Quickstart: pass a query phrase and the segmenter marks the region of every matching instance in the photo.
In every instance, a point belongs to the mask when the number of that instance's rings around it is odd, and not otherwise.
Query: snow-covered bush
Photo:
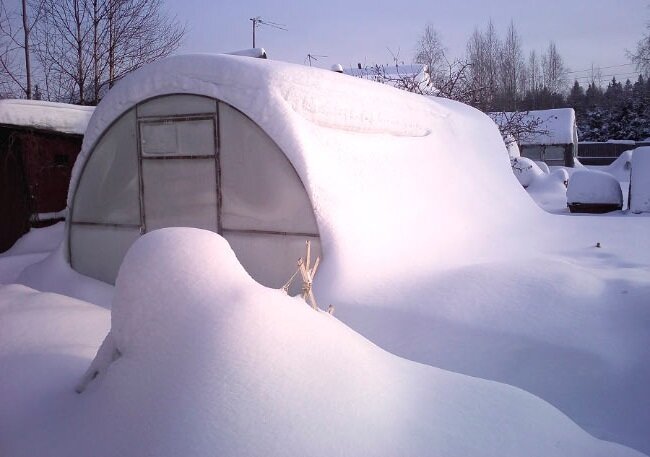
[[[550,172],[550,170],[547,164],[543,161],[535,161],[535,162],[538,166],[544,173],[549,174]]]
[[[522,157],[518,157],[511,160],[511,164],[513,172],[523,187],[526,188],[539,176],[543,175],[544,173],[534,161],[528,158]]]
[[[572,174],[568,184],[567,193],[567,204],[572,212],[579,212],[602,213],[622,209],[623,199],[622,192],[618,180],[608,173],[591,170],[578,170]]]
[[[631,160],[630,188],[629,197],[629,208],[633,213],[650,212],[650,147],[641,147],[634,150]]]

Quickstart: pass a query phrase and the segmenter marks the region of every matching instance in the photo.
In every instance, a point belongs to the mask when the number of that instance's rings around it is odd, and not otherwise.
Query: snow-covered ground
[[[108,325],[108,313],[102,308],[54,294],[42,294],[17,284],[0,289],[0,344],[3,368],[0,383],[4,407],[0,413],[0,437],[5,455],[160,455],[354,455],[482,455],[489,456],[552,455],[625,456],[640,455],[631,450],[592,438],[551,405],[519,389],[407,361],[382,350],[325,312],[314,312],[300,300],[256,284],[240,266],[228,244],[219,235],[196,229],[161,229],[142,238],[129,253],[120,270],[112,312],[110,331],[86,377],[82,394],[73,391]]]
[[[62,248],[54,247],[63,235],[59,227],[30,233],[9,256],[0,257],[1,280],[21,283],[0,288],[0,444],[4,455],[439,455],[558,455],[605,456],[650,454],[650,217],[626,215],[574,216],[548,214],[538,207],[514,177],[496,127],[477,111],[449,101],[421,99],[372,83],[327,72],[263,62],[237,80],[237,70],[245,61],[194,69],[206,91],[221,95],[203,76],[218,72],[247,88],[233,95],[233,106],[246,100],[259,108],[250,117],[281,137],[314,202],[325,254],[314,288],[320,304],[336,306],[335,316],[313,311],[301,301],[255,283],[241,268],[228,244],[216,234],[192,229],[168,229],[147,234],[133,246],[122,265],[115,288],[79,275],[65,263]],[[170,60],[152,81],[164,87],[175,63]],[[560,193],[561,173],[547,176],[550,196]],[[268,114],[269,103],[284,103],[281,120]],[[111,115],[90,124],[107,123],[127,106],[116,104]],[[271,88],[250,85],[267,77],[271,76]],[[117,85],[118,96],[129,97],[129,87]],[[190,91],[193,77],[184,75],[182,87]],[[37,238],[49,240],[35,249]]]

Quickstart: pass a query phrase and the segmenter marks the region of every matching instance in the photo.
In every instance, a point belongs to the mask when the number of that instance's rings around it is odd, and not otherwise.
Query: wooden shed
[[[542,161],[551,166],[560,166],[573,167],[578,153],[578,135],[574,108],[561,108],[557,109],[527,111],[523,117],[524,122],[532,121],[537,124],[537,132],[523,135],[518,140],[521,156],[537,161]],[[506,113],[506,117],[501,115],[505,113],[490,113],[491,117],[499,124],[502,119],[508,119],[511,113]]]
[[[67,193],[72,167],[80,150],[84,131],[94,108],[57,103],[22,100],[0,100],[0,207],[2,214],[0,221],[0,252],[5,251],[32,226],[44,226],[63,219]]]

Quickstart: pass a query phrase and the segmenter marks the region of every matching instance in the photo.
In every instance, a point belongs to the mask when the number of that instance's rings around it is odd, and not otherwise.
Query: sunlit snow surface
[[[225,240],[213,233],[194,229],[165,229],[146,235],[132,248],[120,269],[111,319],[111,330],[97,357],[103,361],[91,368],[98,373],[81,394],[74,394],[73,385],[84,371],[80,358],[87,360],[107,320],[103,309],[52,294],[40,294],[20,286],[7,286],[0,293],[4,324],[13,311],[19,314],[0,334],[3,351],[12,356],[3,386],[15,416],[6,409],[0,414],[0,437],[5,455],[96,456],[129,455],[312,456],[357,455],[624,456],[639,455],[630,449],[594,439],[545,402],[519,389],[410,362],[385,352],[325,312],[315,312],[299,299],[256,284],[245,272]],[[68,325],[67,346],[56,326]],[[39,348],[40,363],[29,358],[31,348]],[[31,393],[35,398],[16,398],[14,392]],[[116,355],[106,358],[105,349]]]
[[[494,124],[476,110],[445,100],[429,100],[366,81],[315,69],[235,57],[193,56],[166,60],[112,90],[90,123],[81,158],[107,125],[140,98],[164,93],[175,86],[179,91],[215,96],[244,111],[278,142],[300,174],[315,209],[325,254],[314,288],[320,303],[336,305],[336,318],[314,312],[301,302],[254,284],[236,264],[229,249],[217,235],[169,231],[143,239],[131,254],[120,277],[115,299],[111,339],[122,355],[79,394],[73,393],[109,326],[105,309],[12,286],[1,291],[0,323],[13,331],[0,331],[2,395],[21,416],[0,412],[0,444],[12,455],[251,455],[625,455],[630,451],[594,439],[573,425],[566,416],[592,435],[650,452],[650,218],[641,216],[562,216],[545,213],[533,202],[512,173],[503,143]],[[40,263],[14,265],[3,273],[32,288],[63,293],[109,307],[112,288],[74,273],[65,262],[62,248]],[[87,334],[75,332],[76,306],[89,310]],[[516,388],[454,374],[443,369],[495,380],[529,391],[562,411]],[[74,351],[75,363],[52,363],[68,351]],[[21,399],[40,398],[39,409]],[[31,347],[34,358],[25,356],[22,347]],[[236,81],[238,92],[223,89]],[[42,381],[48,368],[53,382]],[[51,306],[53,315],[38,311]],[[57,312],[65,304],[72,312]]]

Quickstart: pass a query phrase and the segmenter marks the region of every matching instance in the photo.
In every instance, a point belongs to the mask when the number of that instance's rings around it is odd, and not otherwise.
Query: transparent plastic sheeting
[[[251,234],[247,233],[224,231],[223,236],[229,242],[239,261],[250,275],[263,285],[275,288],[280,288],[285,284],[297,269],[297,262],[300,257],[305,257],[306,251],[306,241],[311,239],[311,251],[312,265],[317,256],[321,255],[319,238],[315,237],[307,237],[296,235]],[[289,291],[292,295],[300,292],[302,282],[299,274],[294,281],[294,287]]]
[[[303,185],[288,159],[267,134],[248,118],[230,106],[219,103],[221,185],[222,197],[222,226],[226,229],[245,229],[314,234],[318,231],[311,204]]]
[[[268,135],[245,115],[230,106],[205,97],[186,95],[169,95],[146,101],[126,113],[107,130],[90,155],[73,199],[70,245],[71,263],[78,272],[114,284],[123,256],[142,231],[147,232],[164,227],[187,226],[222,232],[243,265],[254,279],[268,286],[281,287],[295,271],[297,259],[305,254],[305,240],[312,240],[314,259],[319,253],[318,229],[310,200],[300,179],[289,160]],[[298,284],[293,292],[301,291]]]
[[[142,164],[144,203],[145,227],[148,232],[160,228],[177,226],[201,228],[217,232],[217,217],[216,167],[214,158],[200,159],[153,160],[143,159]]]
[[[116,224],[140,224],[139,186],[135,111],[131,110],[124,115],[108,130],[95,147],[85,166],[75,193],[72,211],[72,221],[81,222],[98,222]]]
[[[122,261],[128,250],[140,235],[139,229],[122,227],[87,225],[75,224],[70,225],[70,246],[72,254],[71,265],[77,271],[83,274],[108,283],[114,283]]]
[[[140,122],[141,151],[143,157],[174,156],[215,156],[215,138],[214,119],[196,119],[194,120],[173,120]]]

